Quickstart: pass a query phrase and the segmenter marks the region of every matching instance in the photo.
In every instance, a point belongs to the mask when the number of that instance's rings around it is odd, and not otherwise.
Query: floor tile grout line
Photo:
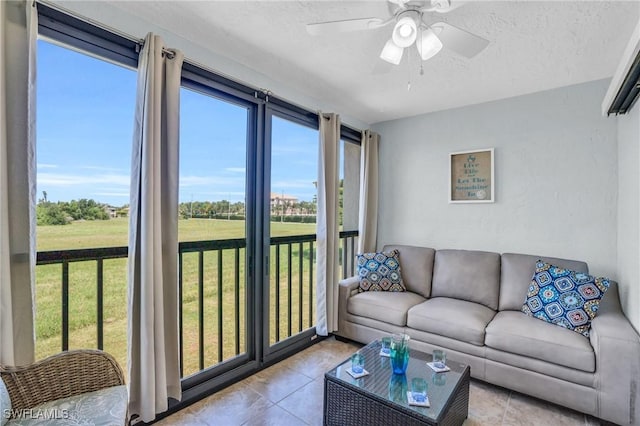
[[[280,404],[275,404],[279,407],[284,410],[288,413],[290,414],[297,419],[301,420],[305,425],[309,425],[311,424],[307,422],[303,419],[302,419],[296,415],[297,414],[291,412],[284,407],[279,405]]]

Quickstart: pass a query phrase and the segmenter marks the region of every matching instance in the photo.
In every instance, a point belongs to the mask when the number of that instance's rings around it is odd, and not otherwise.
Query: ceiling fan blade
[[[447,13],[452,11],[460,7],[465,5],[468,1],[460,1],[453,0],[449,1],[432,1],[432,4],[434,4],[432,11],[440,13]]]
[[[364,18],[324,22],[307,24],[306,27],[308,33],[315,36],[320,35],[327,35],[341,32],[345,32],[367,30],[378,28],[387,24],[392,21],[379,18],[371,17],[373,18]]]
[[[431,25],[432,28],[445,47],[459,54],[469,58],[473,57],[486,48],[489,43],[489,41],[481,37],[459,28],[444,22],[438,22]]]

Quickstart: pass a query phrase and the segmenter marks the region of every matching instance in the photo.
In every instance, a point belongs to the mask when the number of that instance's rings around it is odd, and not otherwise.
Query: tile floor
[[[323,374],[351,355],[361,345],[341,342],[332,338],[323,341],[281,362],[188,407],[181,411],[156,423],[160,426],[193,425],[231,426],[236,425],[275,425],[279,426],[300,425],[321,425],[323,404]],[[469,416],[465,424],[469,426],[484,425],[579,425],[584,426],[599,425],[598,420],[580,413],[482,382],[471,380]]]

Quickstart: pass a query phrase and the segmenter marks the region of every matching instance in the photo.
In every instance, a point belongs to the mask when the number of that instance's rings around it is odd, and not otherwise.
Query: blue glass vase
[[[409,360],[409,335],[398,334],[392,336],[392,339],[390,347],[390,361],[393,373],[396,374],[405,374]]]

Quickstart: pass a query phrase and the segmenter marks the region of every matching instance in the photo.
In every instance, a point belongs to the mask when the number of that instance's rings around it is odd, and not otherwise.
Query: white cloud
[[[48,173],[38,173],[37,180],[39,186],[43,186],[47,185],[54,186],[79,186],[90,185],[107,184],[111,185],[124,186],[128,187],[130,184],[130,175],[110,174],[82,175],[76,174]]]
[[[125,170],[120,168],[116,168],[99,166],[80,166],[81,169],[91,170],[95,170],[107,172],[123,172],[127,170]]]
[[[237,173],[245,173],[246,169],[247,168],[241,167],[228,167],[230,168],[225,168],[225,172],[226,171]]]
[[[37,166],[38,169],[45,169],[58,168],[58,165],[54,164],[38,163]]]
[[[313,189],[315,192],[315,186],[312,180],[305,180],[299,179],[301,180],[285,180],[272,182],[271,186],[273,191],[283,190],[286,192],[288,188],[296,188]]]

